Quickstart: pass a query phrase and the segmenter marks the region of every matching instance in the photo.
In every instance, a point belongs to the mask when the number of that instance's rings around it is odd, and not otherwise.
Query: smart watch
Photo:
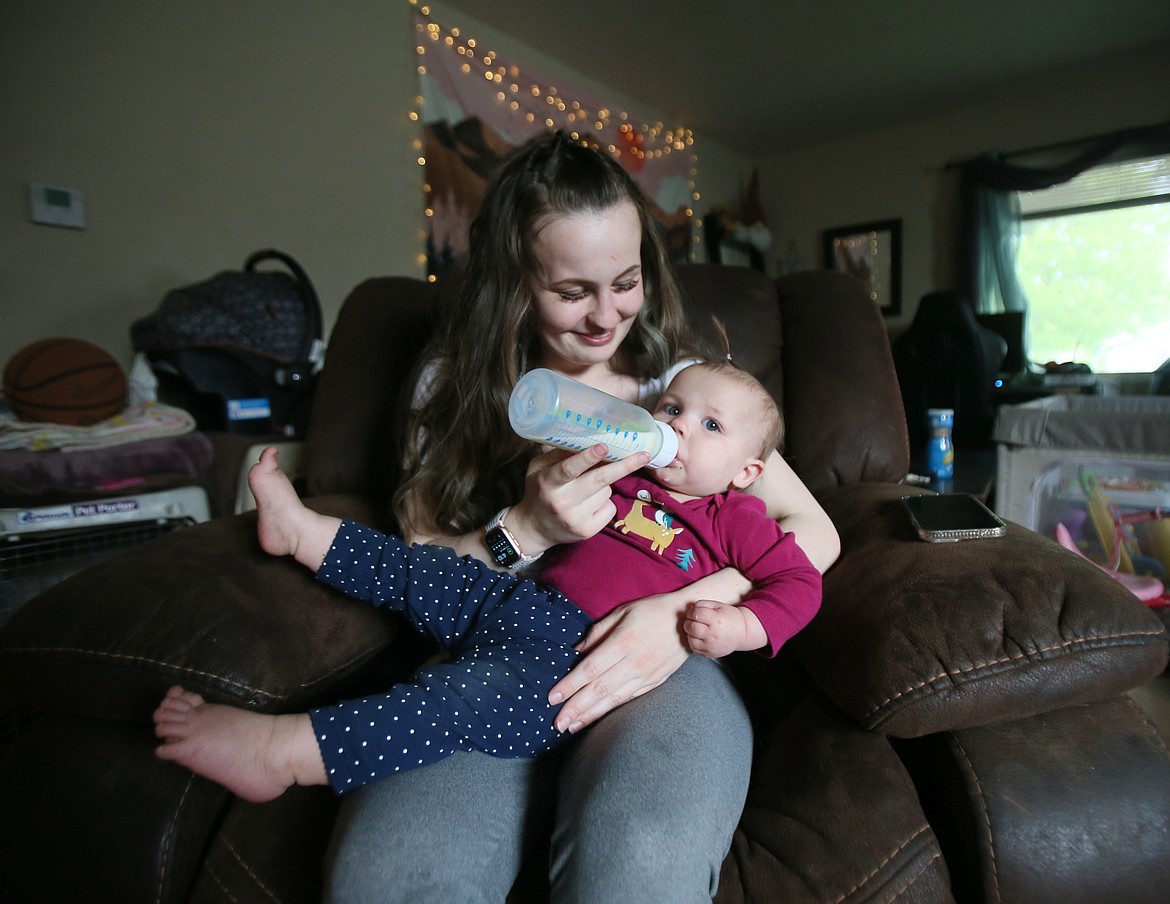
[[[485,543],[495,562],[508,569],[522,568],[536,561],[541,555],[525,556],[515,538],[505,525],[504,520],[511,507],[506,507],[495,515],[485,528]]]

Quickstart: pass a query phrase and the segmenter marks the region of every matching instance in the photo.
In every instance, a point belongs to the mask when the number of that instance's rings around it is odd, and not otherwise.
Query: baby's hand
[[[688,605],[684,619],[683,628],[692,652],[711,658],[724,657],[732,652],[758,649],[766,644],[766,636],[758,619],[750,609],[713,600],[699,600]]]

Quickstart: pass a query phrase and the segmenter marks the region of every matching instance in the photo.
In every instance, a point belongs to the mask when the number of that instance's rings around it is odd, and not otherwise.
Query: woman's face
[[[548,216],[536,224],[529,244],[535,266],[529,278],[535,302],[536,326],[543,365],[565,373],[580,372],[609,361],[628,334],[644,302],[641,263],[641,225],[635,204],[627,201],[604,210]]]

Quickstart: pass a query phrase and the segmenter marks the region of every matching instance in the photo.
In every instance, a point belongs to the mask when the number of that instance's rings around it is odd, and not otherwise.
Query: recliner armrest
[[[905,738],[1023,717],[1120,693],[1155,677],[1167,664],[1167,632],[1157,617],[1117,582],[1041,535],[1010,523],[1005,537],[940,544],[922,542],[912,530],[899,497],[923,491],[892,484],[860,484],[825,491],[818,497],[840,532],[843,553],[825,577],[822,611],[790,644],[817,685],[840,708],[866,728]]]
[[[146,720],[168,687],[178,683],[213,700],[269,712],[298,711],[362,688],[399,632],[398,620],[366,604],[353,601],[316,582],[310,573],[292,560],[265,555],[257,544],[255,513],[221,518],[168,534],[115,556],[53,587],[16,612],[0,632],[0,683],[11,697],[40,709],[122,720]],[[309,500],[313,507],[343,517],[369,520],[369,507],[353,496]]]

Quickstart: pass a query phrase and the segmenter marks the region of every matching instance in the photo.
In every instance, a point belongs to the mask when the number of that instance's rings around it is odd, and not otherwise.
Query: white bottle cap
[[[662,436],[662,445],[658,453],[648,462],[647,467],[658,469],[671,463],[677,455],[678,449],[678,438],[673,428],[667,423],[655,420],[655,424]]]

